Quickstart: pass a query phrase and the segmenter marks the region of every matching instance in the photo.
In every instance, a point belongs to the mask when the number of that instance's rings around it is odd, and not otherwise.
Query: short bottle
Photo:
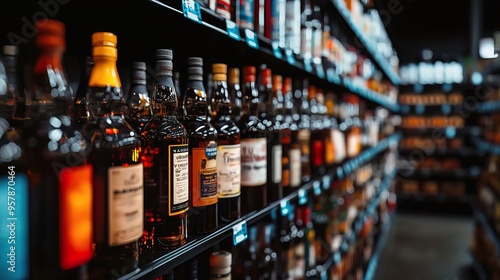
[[[125,120],[126,104],[123,97],[120,77],[116,68],[117,54],[117,36],[109,32],[97,32],[92,34],[92,41],[94,66],[92,70],[88,85],[90,90],[88,104],[90,116],[89,121],[82,129],[84,134],[91,140],[92,149],[88,159],[93,167],[93,176],[94,256],[90,264],[90,279],[110,278],[126,274],[138,268],[138,241],[142,235],[143,225],[143,165],[141,161],[141,145],[139,137],[135,131]]]
[[[126,117],[126,120],[132,127],[139,134],[152,117],[152,112],[150,104],[150,96],[146,84],[146,62],[133,62],[131,69],[131,84],[127,98],[128,113]]]
[[[153,114],[152,118],[144,128],[141,133],[143,152],[145,193],[144,208],[145,229],[142,244],[146,249],[154,252],[174,249],[186,244],[188,235],[187,214],[189,206],[189,163],[187,131],[177,118],[177,96],[173,80],[173,51],[169,49],[156,49],[155,82],[151,98]]]
[[[240,130],[231,118],[232,106],[227,85],[227,64],[216,63],[212,65],[214,90],[213,88],[215,117],[212,119],[212,123],[217,130],[218,134],[217,143],[217,182],[219,199],[218,203],[220,220],[225,222],[234,221],[240,217],[241,207],[241,164],[240,157],[241,153],[240,134]]]
[[[184,106],[186,110],[186,115],[184,121],[184,125],[187,131],[189,142],[189,188],[190,202],[189,229],[192,234],[199,234],[210,233],[217,229],[218,223],[217,160],[217,140],[218,134],[216,128],[208,121],[208,108],[206,92],[203,83],[203,59],[200,57],[190,57],[188,60],[188,74],[186,88],[184,95]]]
[[[267,195],[267,143],[265,126],[263,125],[258,116],[259,96],[256,84],[256,66],[245,66],[243,75],[244,77],[244,98],[242,115],[237,124],[241,132],[241,206],[242,216],[254,211],[263,209],[268,204]]]

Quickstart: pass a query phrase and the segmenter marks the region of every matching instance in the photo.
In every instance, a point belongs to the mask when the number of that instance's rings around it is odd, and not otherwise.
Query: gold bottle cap
[[[116,50],[117,42],[117,36],[112,33],[108,32],[97,32],[92,34],[92,42],[93,48],[92,52],[94,57],[104,57],[117,58],[117,48]]]
[[[240,72],[239,68],[230,68],[229,71],[228,75],[229,75],[228,79],[228,83],[231,84],[239,84],[240,82]]]

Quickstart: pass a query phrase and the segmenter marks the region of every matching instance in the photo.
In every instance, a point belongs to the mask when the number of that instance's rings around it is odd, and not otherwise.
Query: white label
[[[292,187],[296,187],[300,186],[301,182],[301,154],[300,149],[290,149],[289,153],[290,161],[290,186]]]
[[[125,167],[121,166],[110,167],[108,170],[108,206],[109,234],[108,239],[109,246],[117,246],[126,244],[135,241],[142,235],[143,227],[143,165],[140,163]]]
[[[171,203],[169,211],[170,215],[184,211],[186,203],[189,197],[189,166],[188,145],[185,144],[181,145],[173,145],[169,146],[169,163],[171,164],[169,170],[171,172],[170,177],[171,178],[170,195]]]
[[[272,147],[272,175],[273,183],[280,183],[282,179],[282,146],[280,145],[276,145]]]
[[[267,143],[266,138],[252,138],[248,139],[241,139],[241,186],[247,187],[258,186],[267,183]]]
[[[335,163],[339,163],[345,159],[346,155],[346,150],[345,139],[343,133],[337,129],[333,130],[332,131],[333,135],[333,139],[335,147]]]
[[[351,158],[351,157],[355,157],[357,154],[358,149],[357,147],[358,141],[358,137],[352,132],[348,134],[347,145],[347,156]]]
[[[222,145],[218,146],[217,156],[216,163],[218,172],[217,177],[218,191],[219,197],[232,197],[240,195],[241,183],[241,163],[240,159],[241,151],[241,147],[239,143],[235,145]]]

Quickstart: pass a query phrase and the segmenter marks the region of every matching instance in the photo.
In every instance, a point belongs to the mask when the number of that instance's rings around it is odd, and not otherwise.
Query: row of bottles
[[[294,90],[291,78],[273,74],[268,67],[243,66],[243,83],[239,84],[239,70],[218,62],[212,65],[212,85],[205,89],[203,57],[188,57],[187,82],[183,91],[174,75],[172,49],[157,49],[155,55],[155,69],[152,92],[148,91],[145,62],[132,63],[130,90],[125,95],[117,68],[117,36],[108,32],[92,33],[92,58],[87,58],[77,92],[73,94],[62,63],[65,50],[65,25],[59,21],[47,20],[38,23],[35,44],[39,52],[34,68],[33,84],[24,86],[21,73],[15,65],[17,49],[8,45],[4,48],[6,71],[0,68],[0,80],[9,86],[0,87],[3,134],[1,140],[0,161],[8,176],[8,199],[25,201],[18,212],[11,211],[5,215],[18,216],[16,231],[25,239],[17,262],[26,265],[20,278],[101,279],[119,277],[135,270],[141,261],[146,262],[187,243],[190,237],[212,232],[223,224],[264,207],[290,193],[313,176],[324,175],[338,163],[358,155],[363,146],[373,146],[383,135],[378,132],[382,118],[360,117],[359,100],[348,93],[340,105],[334,106],[333,92],[324,95],[322,89],[309,85],[306,78]],[[9,231],[0,238],[9,239]]]
[[[220,16],[233,21],[242,28],[249,29],[269,40],[273,43],[303,59],[309,64],[322,68],[322,71],[332,71],[338,75],[351,77],[360,85],[385,94],[393,95],[394,87],[384,79],[381,70],[377,69],[371,59],[359,51],[359,45],[348,43],[348,36],[343,32],[340,20],[333,15],[331,5],[325,1],[306,0],[196,0],[203,5],[211,7]],[[355,0],[339,1],[351,11],[354,24],[359,23],[359,29],[367,34],[368,41],[378,53],[383,55],[396,71],[399,63],[376,9],[369,9],[365,14],[354,8],[359,1]]]

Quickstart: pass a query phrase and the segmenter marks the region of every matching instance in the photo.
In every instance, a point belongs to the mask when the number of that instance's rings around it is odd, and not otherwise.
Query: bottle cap
[[[132,69],[135,70],[146,71],[146,63],[144,62],[133,62],[132,65]]]
[[[197,66],[202,67],[203,65],[203,59],[200,57],[189,57],[188,60],[188,66]]]
[[[292,91],[292,78],[288,77],[287,76],[284,80],[282,88],[283,92],[288,92]]]
[[[229,77],[228,78],[228,83],[231,84],[239,84],[240,82],[240,72],[239,68],[230,68],[228,73]]]
[[[281,75],[273,75],[273,87],[275,90],[279,90],[281,91],[283,86],[283,82],[282,77]]]
[[[18,52],[19,52],[19,48],[17,46],[11,45],[6,45],[4,46],[3,47],[3,51],[4,55],[11,56],[17,56]]]
[[[168,71],[172,71],[173,69],[173,62],[170,60],[158,60],[156,63],[157,70],[158,69],[164,69]]]
[[[172,60],[173,58],[173,51],[170,49],[157,49],[156,52],[156,60]]]
[[[255,75],[256,73],[256,67],[254,66],[246,66],[243,68],[243,72],[245,76],[251,75]]]
[[[227,72],[227,65],[225,64],[220,63],[216,63],[212,65],[212,70],[214,74],[226,74]]]
[[[197,66],[195,67],[189,67],[187,73],[188,71],[188,79],[193,80],[202,80],[203,76],[203,70],[201,67]]]
[[[232,255],[230,252],[226,251],[216,251],[211,253],[209,260],[209,264],[211,268],[224,268],[229,267],[230,269],[232,262]]]
[[[108,32],[96,32],[92,34],[92,44],[93,48],[92,49],[93,57],[104,57],[117,58],[117,48],[116,50],[117,42],[117,36],[112,33]]]
[[[272,72],[270,68],[264,68],[266,69],[262,69],[262,84],[267,86],[272,84]]]
[[[309,99],[313,99],[316,98],[316,87],[313,85],[309,85],[308,90],[308,95]]]
[[[64,49],[65,47],[65,26],[62,22],[55,20],[44,19],[42,20],[38,20],[35,24],[37,31],[37,35],[35,41],[35,45],[39,47],[58,47]]]
[[[231,273],[231,268],[230,266],[228,267],[210,267],[210,274],[215,275],[226,275]]]
[[[135,80],[145,81],[146,79],[146,63],[144,62],[133,62],[132,65],[132,79]]]

